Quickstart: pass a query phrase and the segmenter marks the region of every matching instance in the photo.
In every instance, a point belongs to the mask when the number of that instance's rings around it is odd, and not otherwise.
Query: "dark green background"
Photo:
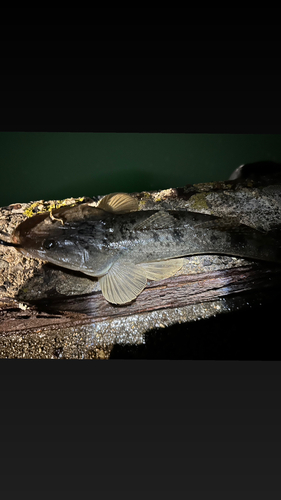
[[[1,184],[0,203],[1,207],[16,202],[27,202],[42,199],[59,199],[70,197],[101,195],[116,191],[131,192],[181,186],[188,184],[218,180],[226,180],[234,169],[242,164],[265,160],[281,161],[281,135],[251,134],[247,135],[237,134],[190,134],[92,133],[0,132],[0,178]]]

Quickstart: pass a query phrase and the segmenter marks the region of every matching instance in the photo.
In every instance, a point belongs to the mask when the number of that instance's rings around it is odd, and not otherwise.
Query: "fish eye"
[[[43,248],[46,249],[50,249],[55,247],[56,245],[56,244],[55,240],[51,239],[46,239],[43,244]]]

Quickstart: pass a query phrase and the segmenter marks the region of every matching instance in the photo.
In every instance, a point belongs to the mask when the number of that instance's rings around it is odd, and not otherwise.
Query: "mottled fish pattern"
[[[37,215],[21,223],[14,232],[12,240],[19,250],[30,257],[39,259],[98,278],[104,297],[110,302],[116,304],[125,304],[135,299],[145,287],[148,280],[158,280],[172,276],[183,266],[183,257],[190,255],[215,253],[276,262],[281,262],[280,246],[275,239],[264,233],[242,224],[237,223],[231,219],[226,220],[219,217],[181,210],[138,211],[137,201],[128,194],[115,193],[103,197],[97,207],[85,204],[53,210],[52,215],[48,213]]]

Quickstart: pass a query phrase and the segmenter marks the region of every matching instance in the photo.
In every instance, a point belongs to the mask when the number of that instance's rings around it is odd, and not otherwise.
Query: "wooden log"
[[[105,300],[96,282],[84,276],[47,265],[33,259],[27,259],[13,248],[0,246],[0,357],[78,358],[108,358],[115,344],[133,345],[142,343],[145,335],[155,327],[166,328],[177,323],[185,324],[196,319],[207,318],[228,308],[222,306],[222,299],[227,301],[229,296],[248,291],[275,290],[280,284],[281,270],[279,266],[230,257],[211,255],[185,258],[185,266],[176,276],[157,282],[150,282],[135,301],[126,306],[114,306]],[[156,208],[190,210],[238,218],[242,223],[268,230],[281,223],[280,186],[276,179],[262,183],[244,180],[238,184],[234,181],[204,184],[148,193],[135,193],[140,209],[144,210]],[[16,225],[28,216],[56,205],[55,201],[47,202],[41,201],[36,203],[11,205],[0,210],[0,230],[10,234]],[[87,202],[95,203],[98,199],[65,199],[63,204]],[[28,339],[28,348],[24,347]]]

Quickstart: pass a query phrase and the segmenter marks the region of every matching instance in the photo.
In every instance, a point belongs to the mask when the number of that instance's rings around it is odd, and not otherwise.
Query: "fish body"
[[[183,257],[196,254],[223,254],[270,261],[281,262],[280,246],[263,233],[247,226],[214,216],[185,211],[138,211],[136,201],[127,194],[112,194],[103,198],[97,207],[84,204],[69,208],[65,207],[53,211],[52,218],[48,213],[35,216],[21,223],[14,232],[13,241],[21,251],[30,257],[36,258],[98,278],[105,298],[111,303],[124,304],[136,298],[146,285],[147,279],[158,280],[174,275],[183,265]]]

